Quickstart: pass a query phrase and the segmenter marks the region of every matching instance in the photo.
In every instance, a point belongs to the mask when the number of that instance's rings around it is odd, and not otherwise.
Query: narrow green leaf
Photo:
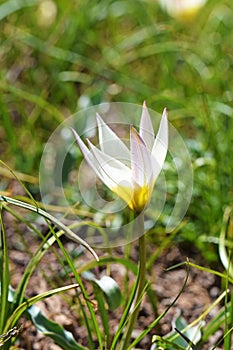
[[[111,264],[111,263],[123,265],[126,269],[130,271],[135,275],[137,274],[137,265],[128,259],[120,257],[114,257],[110,255],[106,256],[101,256],[98,262],[94,260],[88,262],[80,266],[77,270],[79,274],[83,273],[95,268],[97,266],[103,266]]]
[[[87,349],[76,342],[71,332],[66,331],[63,327],[52,321],[46,318],[38,307],[34,305],[31,306],[31,307],[26,310],[26,314],[28,315],[38,331],[49,337],[54,340],[54,342],[66,350],[87,350]]]
[[[108,311],[106,308],[105,304],[105,300],[103,292],[97,284],[93,283],[94,294],[97,302],[98,304],[98,308],[100,315],[104,331],[105,344],[107,345],[107,348],[109,348],[110,335],[109,324],[109,318]]]
[[[112,277],[106,276],[101,277],[101,279],[97,279],[94,274],[90,271],[85,271],[84,273],[83,271],[83,276],[88,280],[98,285],[98,286],[103,292],[105,296],[107,304],[108,304],[110,310],[113,311],[118,307],[119,307],[123,299],[122,300],[122,295],[120,289],[118,285]]]
[[[12,314],[8,319],[5,326],[4,331],[6,331],[13,327],[15,325],[19,318],[26,310],[37,302],[45,299],[53,295],[75,288],[79,287],[79,285],[77,284],[73,284],[71,285],[65,286],[51,290],[35,296],[25,301],[16,308]]]
[[[187,346],[187,342],[190,345],[193,350],[197,349],[195,345],[196,344],[201,340],[201,329],[204,325],[204,323],[201,319],[198,324],[190,327],[180,313],[174,318],[172,322],[172,326],[175,331],[172,331],[166,338],[170,340],[174,339],[173,340],[173,342],[179,345],[184,347]]]
[[[95,258],[98,262],[99,259],[97,255],[87,242],[82,239],[77,235],[68,227],[56,218],[55,217],[36,206],[11,198],[7,196],[4,196],[0,195],[0,201],[1,201],[24,208],[30,211],[37,213],[48,220],[53,223],[59,228],[64,231],[65,234],[71,239],[77,243],[83,245]]]
[[[169,350],[185,350],[187,349],[183,347],[178,344],[176,344],[170,341],[159,336],[156,335],[152,337],[152,343],[156,346],[152,348],[155,350],[160,350],[158,349]]]
[[[137,344],[138,344],[141,339],[143,339],[146,334],[153,329],[166,314],[177,301],[183,292],[188,280],[189,273],[189,269],[187,265],[187,267],[186,276],[184,280],[183,284],[178,294],[171,303],[165,310],[165,311],[160,314],[142,333],[132,342],[128,348],[128,350],[132,350],[135,346]],[[113,347],[112,349],[114,349]]]
[[[122,301],[122,295],[120,289],[118,285],[113,278],[112,278],[108,276],[104,276],[99,280],[95,280],[95,283],[100,287],[104,294],[110,310],[113,311],[118,307],[119,307]]]
[[[0,20],[4,19],[4,18],[13,13],[25,7],[32,6],[39,2],[37,1],[39,0],[16,0],[18,1],[13,0],[9,0],[9,1],[3,3],[0,7]]]
[[[226,303],[225,308],[225,317],[229,314],[228,319],[225,320],[227,327],[225,331],[224,342],[224,349],[227,350],[231,350],[232,348],[232,333],[233,315],[233,293],[231,293],[231,299],[228,306]]]
[[[231,207],[227,207],[225,210],[223,218],[223,221],[221,230],[219,242],[219,255],[222,263],[227,272],[232,279],[233,277],[233,266],[230,260],[228,251],[227,251],[225,243],[228,226],[228,224],[230,217],[232,214],[232,209]]]
[[[88,280],[92,282],[94,291],[95,297],[97,301],[100,314],[104,330],[106,344],[109,349],[110,344],[109,343],[110,339],[109,324],[108,311],[106,308],[104,298],[108,305],[108,307],[111,311],[115,310],[121,303],[123,301],[120,289],[118,285],[113,278],[107,276],[103,276],[100,280],[96,279],[95,275],[90,271],[85,271],[82,275]]]
[[[8,316],[9,308],[8,296],[9,284],[9,268],[8,251],[6,239],[5,229],[2,216],[2,208],[0,207],[1,211],[0,216],[0,222],[1,226],[0,231],[0,272],[1,270],[0,279],[0,305],[1,309],[0,316],[0,333],[2,333],[7,319],[9,315]]]
[[[92,325],[94,328],[99,344],[99,349],[101,350],[103,349],[102,342],[101,332],[100,331],[96,317],[92,303],[89,301],[89,297],[87,292],[82,282],[81,275],[77,272],[72,259],[64,247],[57,234],[53,229],[51,226],[50,229],[53,233],[56,238],[56,240],[68,264],[69,265],[74,276],[79,285],[83,297],[86,301],[86,304],[90,313],[91,318],[91,322],[85,310],[79,297],[79,293],[76,294],[80,304],[80,309],[84,318],[85,324],[88,334],[89,346],[89,350],[93,350],[95,349],[95,345],[93,341],[92,331],[93,331]]]

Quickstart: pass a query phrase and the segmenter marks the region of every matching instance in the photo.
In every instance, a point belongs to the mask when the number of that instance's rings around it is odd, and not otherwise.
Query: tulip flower
[[[158,0],[161,6],[167,11],[169,15],[175,18],[188,21],[194,18],[196,14],[197,14],[199,10],[206,2],[206,0]]]
[[[168,130],[167,111],[164,109],[156,139],[155,137],[152,123],[148,109],[144,103],[140,122],[139,133],[131,124],[130,129],[130,151],[125,144],[115,133],[102,119],[98,114],[96,115],[100,149],[95,146],[87,139],[88,148],[74,129],[73,132],[77,143],[86,161],[96,174],[107,187],[118,196],[125,201],[130,209],[138,213],[145,209],[149,204],[156,180],[163,166],[167,152],[168,144]]]

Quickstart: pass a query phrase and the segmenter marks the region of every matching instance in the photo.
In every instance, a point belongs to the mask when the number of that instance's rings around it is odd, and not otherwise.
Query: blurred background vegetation
[[[232,154],[233,140],[233,5],[232,0],[209,0],[193,20],[183,21],[174,19],[161,9],[155,0],[16,0],[0,1],[0,35],[1,39],[0,54],[0,147],[1,159],[16,171],[33,176],[35,184],[28,183],[28,188],[37,196],[39,192],[37,182],[40,160],[44,145],[55,128],[67,117],[83,108],[103,102],[130,102],[140,104],[146,99],[148,107],[161,113],[164,107],[168,108],[170,121],[184,138],[192,158],[194,173],[194,184],[192,201],[186,217],[187,222],[174,240],[195,245],[209,262],[218,260],[216,252],[225,207],[232,206],[233,184],[232,180],[233,168]],[[1,167],[0,191],[7,191],[9,184],[4,172],[4,167]]]

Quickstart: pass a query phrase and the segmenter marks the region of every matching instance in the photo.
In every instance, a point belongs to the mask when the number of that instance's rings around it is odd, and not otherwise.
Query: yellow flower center
[[[115,188],[111,190],[115,193],[126,202],[130,209],[134,211],[139,213],[140,212],[145,208],[148,203],[150,199],[150,194],[151,194],[148,186],[146,184],[142,187],[136,187],[132,192],[132,189],[128,187],[119,185]]]
[[[130,203],[128,203],[128,206],[133,210],[137,212],[140,212],[145,208],[149,201],[150,197],[150,192],[148,186],[143,186],[143,187],[135,189]]]
[[[199,10],[199,6],[198,8],[197,6],[192,8],[186,9],[181,9],[181,10],[174,13],[174,17],[176,17],[181,20],[189,22],[190,21],[194,19],[197,14]]]

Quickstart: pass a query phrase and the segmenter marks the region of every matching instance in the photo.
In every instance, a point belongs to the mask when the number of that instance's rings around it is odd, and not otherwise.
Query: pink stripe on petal
[[[145,143],[141,137],[135,129],[131,126],[130,131],[130,135],[131,157],[131,162],[132,176],[133,180],[138,186],[142,187],[146,185],[150,186],[152,175],[153,169],[152,171],[151,157],[150,153]]]

